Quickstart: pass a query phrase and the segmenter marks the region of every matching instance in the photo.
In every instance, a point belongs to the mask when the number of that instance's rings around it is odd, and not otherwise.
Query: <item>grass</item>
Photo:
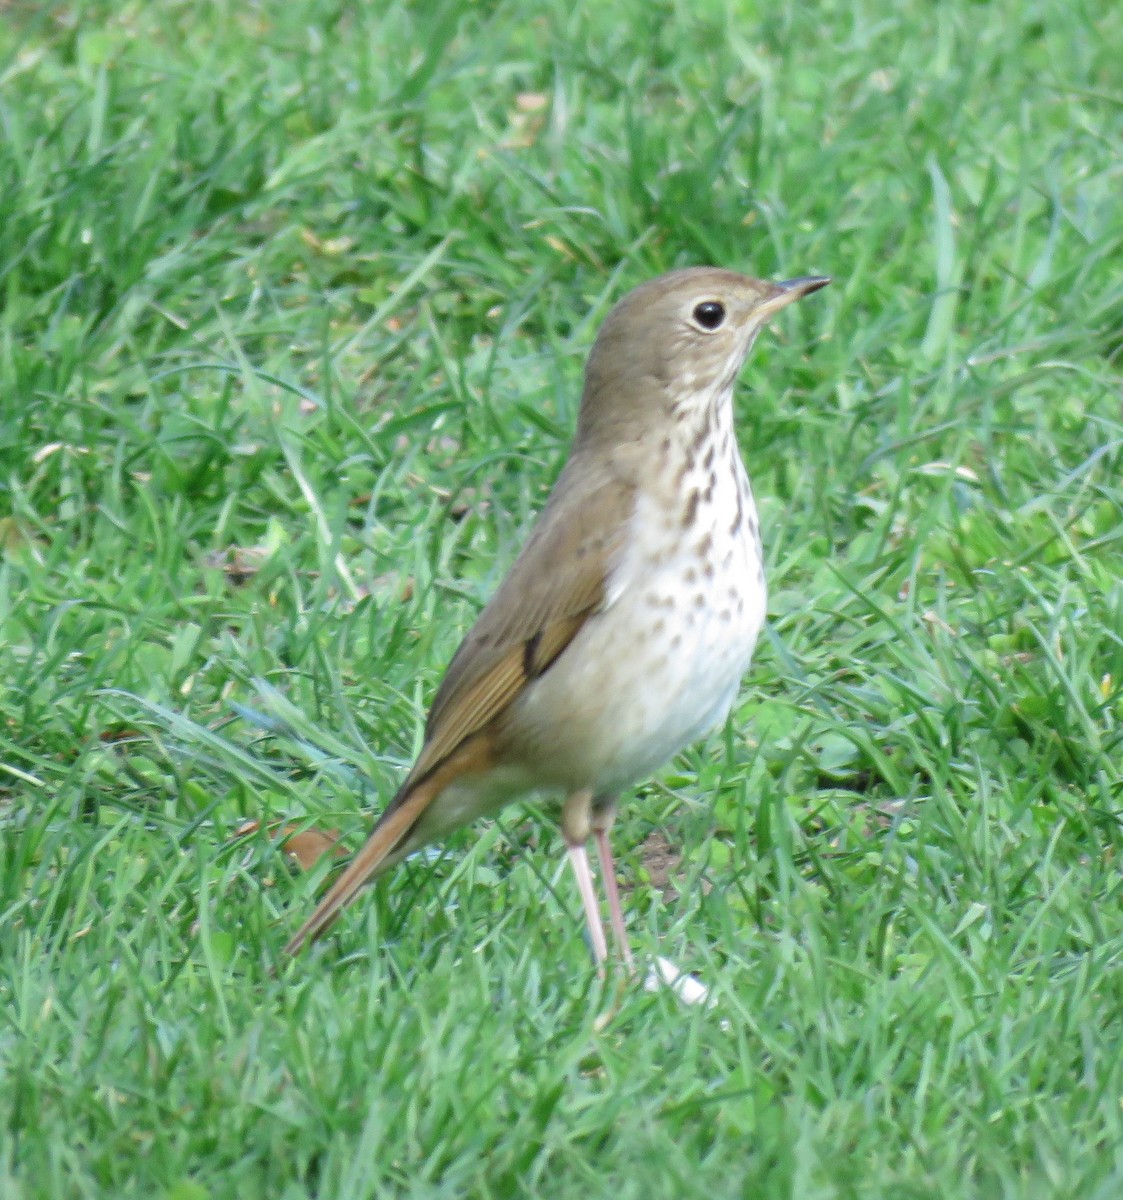
[[[122,4],[8,5],[0,38],[0,1188],[6,1197],[714,1196],[1109,1200],[1123,1190],[1123,922],[1119,868],[1123,765],[1123,100],[1117,68],[1123,13],[1105,0],[972,3],[638,4]],[[520,808],[456,837],[437,862],[406,864],[343,921],[321,952],[286,965],[278,951],[312,903],[325,871],[295,872],[254,820],[339,827],[353,844],[416,750],[426,703],[460,636],[501,575],[560,464],[596,323],[628,286],[669,267],[701,261],[777,276],[827,271],[837,280],[761,341],[738,394],[738,424],[762,512],[772,590],[770,627],[729,728],[689,751],[627,806],[615,835],[637,947],[667,952],[716,990],[712,1011],[595,980],[552,819]],[[674,852],[666,887],[654,850]]]

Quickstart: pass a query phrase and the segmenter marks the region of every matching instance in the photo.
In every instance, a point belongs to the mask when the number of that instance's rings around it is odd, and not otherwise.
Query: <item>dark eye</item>
[[[724,305],[716,301],[705,301],[697,305],[693,311],[693,318],[704,329],[712,331],[720,327],[726,317],[726,311]]]

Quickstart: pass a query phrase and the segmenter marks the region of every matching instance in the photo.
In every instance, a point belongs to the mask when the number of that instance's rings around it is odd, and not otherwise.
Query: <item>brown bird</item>
[[[456,653],[432,703],[421,753],[365,843],[285,949],[291,954],[322,933],[365,884],[419,848],[525,794],[544,793],[565,797],[561,821],[598,965],[607,958],[607,946],[585,846],[591,835],[596,841],[615,941],[628,965],[631,960],[608,837],[620,794],[727,717],[765,617],[766,590],[756,509],[733,429],[732,394],[736,377],[760,329],[779,310],[830,282],[821,276],[766,283],[715,267],[673,271],[633,290],[608,314],[591,353],[572,453],[520,554]]]

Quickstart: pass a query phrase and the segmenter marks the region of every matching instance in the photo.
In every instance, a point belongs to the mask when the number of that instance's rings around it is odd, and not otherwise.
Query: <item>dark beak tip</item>
[[[831,277],[821,276],[812,276],[789,279],[781,282],[777,285],[786,292],[792,292],[801,297],[817,291],[831,283]]]

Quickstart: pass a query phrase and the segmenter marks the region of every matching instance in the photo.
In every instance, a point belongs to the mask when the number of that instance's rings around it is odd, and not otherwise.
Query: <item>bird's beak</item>
[[[758,307],[757,312],[765,317],[769,317],[788,305],[824,287],[832,281],[829,277],[818,277],[812,276],[780,281],[773,284],[773,291]]]

